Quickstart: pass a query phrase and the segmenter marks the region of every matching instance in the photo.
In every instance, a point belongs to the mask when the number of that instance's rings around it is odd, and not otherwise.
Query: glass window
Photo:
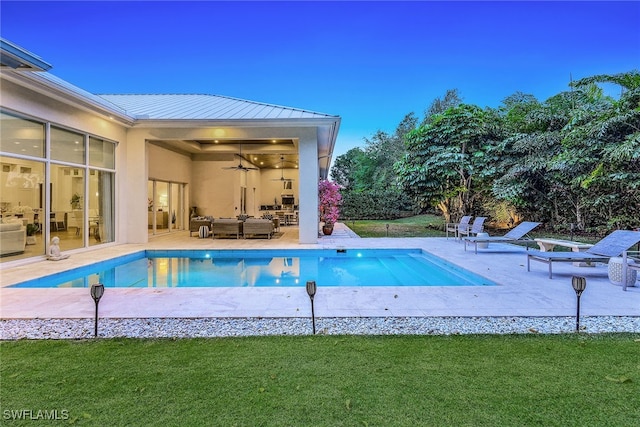
[[[109,141],[105,141],[94,137],[89,137],[89,162],[90,166],[100,167],[114,169],[115,167],[115,144]]]
[[[45,162],[37,161],[0,156],[0,221],[5,229],[0,235],[0,262],[11,261],[17,259],[45,255],[44,224],[43,217]]]
[[[28,120],[11,115],[1,111],[0,116],[0,151],[17,154],[42,158],[44,157],[45,137],[45,128],[44,124]]]
[[[56,160],[80,164],[85,164],[85,152],[84,135],[66,130],[53,127],[51,129],[50,141],[51,147],[51,159]]]

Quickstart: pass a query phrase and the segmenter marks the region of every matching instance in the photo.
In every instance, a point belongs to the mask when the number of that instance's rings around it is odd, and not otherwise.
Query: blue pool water
[[[206,287],[282,287],[305,286],[307,280],[315,280],[318,286],[491,286],[495,283],[420,250],[354,249],[341,250],[147,250],[42,278],[16,284],[10,287],[25,288],[55,287],[60,288],[90,287],[94,283],[103,283],[106,287],[129,288]]]

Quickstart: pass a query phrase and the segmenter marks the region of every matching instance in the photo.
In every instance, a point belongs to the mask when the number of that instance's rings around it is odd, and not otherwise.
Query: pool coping
[[[283,242],[269,247],[298,249],[419,248],[495,282],[500,286],[480,287],[416,287],[322,288],[315,297],[316,317],[419,317],[548,316],[575,316],[576,297],[571,285],[572,275],[584,275],[587,279],[587,287],[581,299],[581,311],[584,316],[640,316],[640,287],[629,287],[626,292],[608,282],[606,266],[588,267],[575,267],[568,263],[554,264],[554,279],[548,279],[545,265],[532,265],[532,272],[526,272],[526,251],[524,247],[508,244],[491,244],[489,249],[480,251],[477,255],[464,250],[464,245],[452,239],[438,238],[382,238],[378,239],[322,239],[318,245],[302,245],[290,242]],[[309,316],[309,299],[304,288],[200,288],[108,289],[100,303],[100,316],[110,318],[189,318],[208,317],[231,318],[288,318]],[[159,239],[144,245],[120,245],[74,255],[60,264],[44,261],[3,271],[0,292],[0,319],[91,318],[94,314],[94,304],[86,289],[21,289],[5,288],[9,284],[24,281],[26,275],[33,277],[51,270],[52,264],[63,269],[90,264],[96,261],[145,249],[181,249],[212,245],[199,239],[180,242]],[[250,243],[237,242],[239,248],[256,247]]]

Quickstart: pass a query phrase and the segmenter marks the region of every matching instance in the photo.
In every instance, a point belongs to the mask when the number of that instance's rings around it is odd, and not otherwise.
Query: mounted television
[[[293,195],[282,195],[282,205],[294,205],[295,203],[295,199]]]

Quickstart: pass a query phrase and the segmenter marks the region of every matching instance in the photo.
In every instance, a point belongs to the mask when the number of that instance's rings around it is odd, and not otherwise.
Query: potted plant
[[[26,244],[33,245],[37,243],[35,234],[38,232],[39,228],[40,227],[36,224],[30,223],[26,225],[26,236],[27,234]]]
[[[81,198],[79,194],[78,193],[74,193],[70,201],[70,202],[72,209],[80,209],[81,202]]]
[[[319,207],[320,221],[323,222],[322,230],[324,235],[332,235],[334,224],[338,220],[340,213],[339,207],[340,207],[342,200],[340,192],[340,186],[336,183],[326,180],[321,180],[319,183]]]

